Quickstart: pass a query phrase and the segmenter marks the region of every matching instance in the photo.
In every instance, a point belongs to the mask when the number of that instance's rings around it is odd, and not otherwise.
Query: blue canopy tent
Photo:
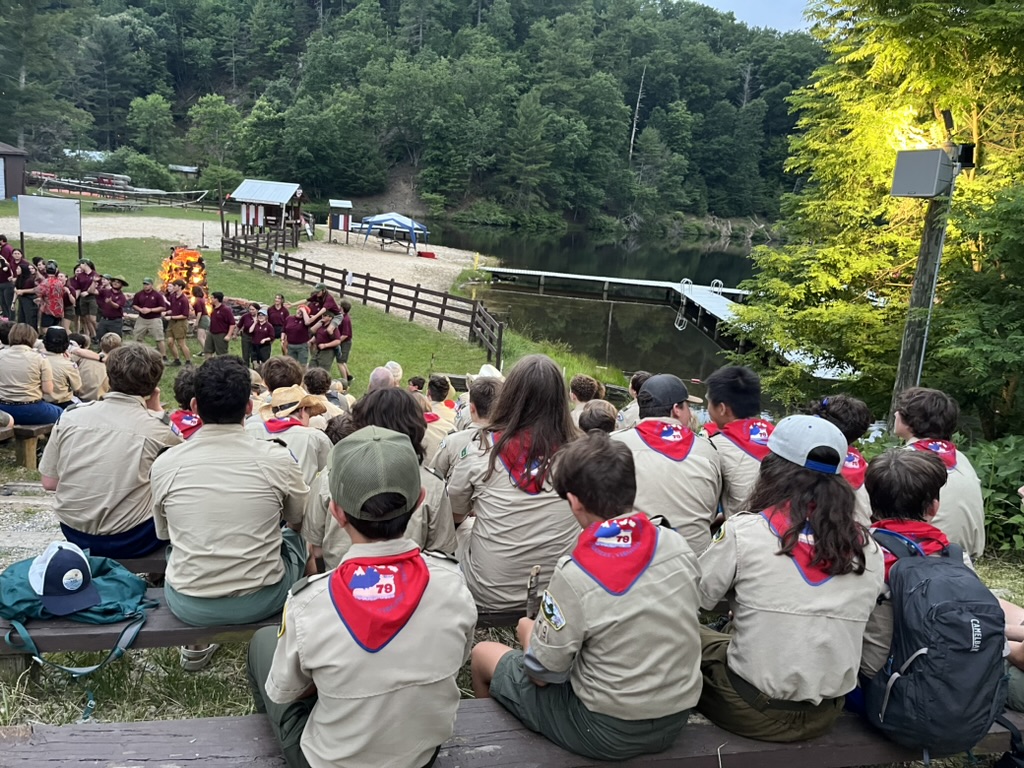
[[[408,239],[415,248],[417,244],[417,234],[422,235],[422,241],[426,243],[429,232],[426,226],[404,215],[394,212],[389,212],[362,218],[362,224],[365,232],[364,244],[370,235],[381,230],[389,230],[393,232],[392,239]]]

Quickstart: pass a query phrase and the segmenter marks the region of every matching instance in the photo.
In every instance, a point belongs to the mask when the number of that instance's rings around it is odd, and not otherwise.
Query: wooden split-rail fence
[[[310,285],[323,282],[333,294],[364,304],[382,307],[387,314],[405,314],[410,322],[423,317],[436,321],[436,329],[443,332],[445,324],[467,329],[468,340],[481,345],[486,350],[488,361],[500,369],[502,365],[505,323],[494,317],[479,300],[471,300],[449,293],[426,288],[418,284],[414,286],[309,261],[300,257],[271,250],[284,244],[274,234],[246,238],[223,238],[221,242],[221,259],[247,265],[251,268]]]

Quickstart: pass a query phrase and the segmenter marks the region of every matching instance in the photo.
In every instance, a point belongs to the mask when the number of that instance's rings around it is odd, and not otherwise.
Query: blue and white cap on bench
[[[58,616],[65,616],[100,604],[101,599],[97,589],[93,583],[89,561],[84,552],[75,544],[65,541],[53,541],[43,553],[32,561],[29,572],[29,582],[34,592],[40,596],[43,607],[49,612]]]
[[[780,420],[769,437],[767,443],[768,449],[778,456],[802,467],[827,474],[840,474],[848,451],[848,444],[842,432],[832,423],[819,417],[806,415],[793,415]],[[829,448],[836,452],[836,463],[814,461],[809,458],[810,453],[819,448]]]

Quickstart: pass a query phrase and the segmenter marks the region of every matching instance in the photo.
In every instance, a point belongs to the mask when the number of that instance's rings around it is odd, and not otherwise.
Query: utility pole
[[[899,395],[907,388],[917,386],[920,382],[946,232],[946,226],[955,186],[955,174],[960,166],[954,166],[954,179],[950,185],[948,197],[930,198],[926,212],[924,228],[909,303],[908,317],[905,325],[896,377],[891,401],[889,421],[892,425]]]

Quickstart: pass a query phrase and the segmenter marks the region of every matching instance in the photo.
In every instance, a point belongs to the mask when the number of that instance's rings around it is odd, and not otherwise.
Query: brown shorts
[[[169,321],[167,331],[168,335],[171,339],[178,340],[184,340],[186,337],[188,322],[184,319],[173,319]]]

